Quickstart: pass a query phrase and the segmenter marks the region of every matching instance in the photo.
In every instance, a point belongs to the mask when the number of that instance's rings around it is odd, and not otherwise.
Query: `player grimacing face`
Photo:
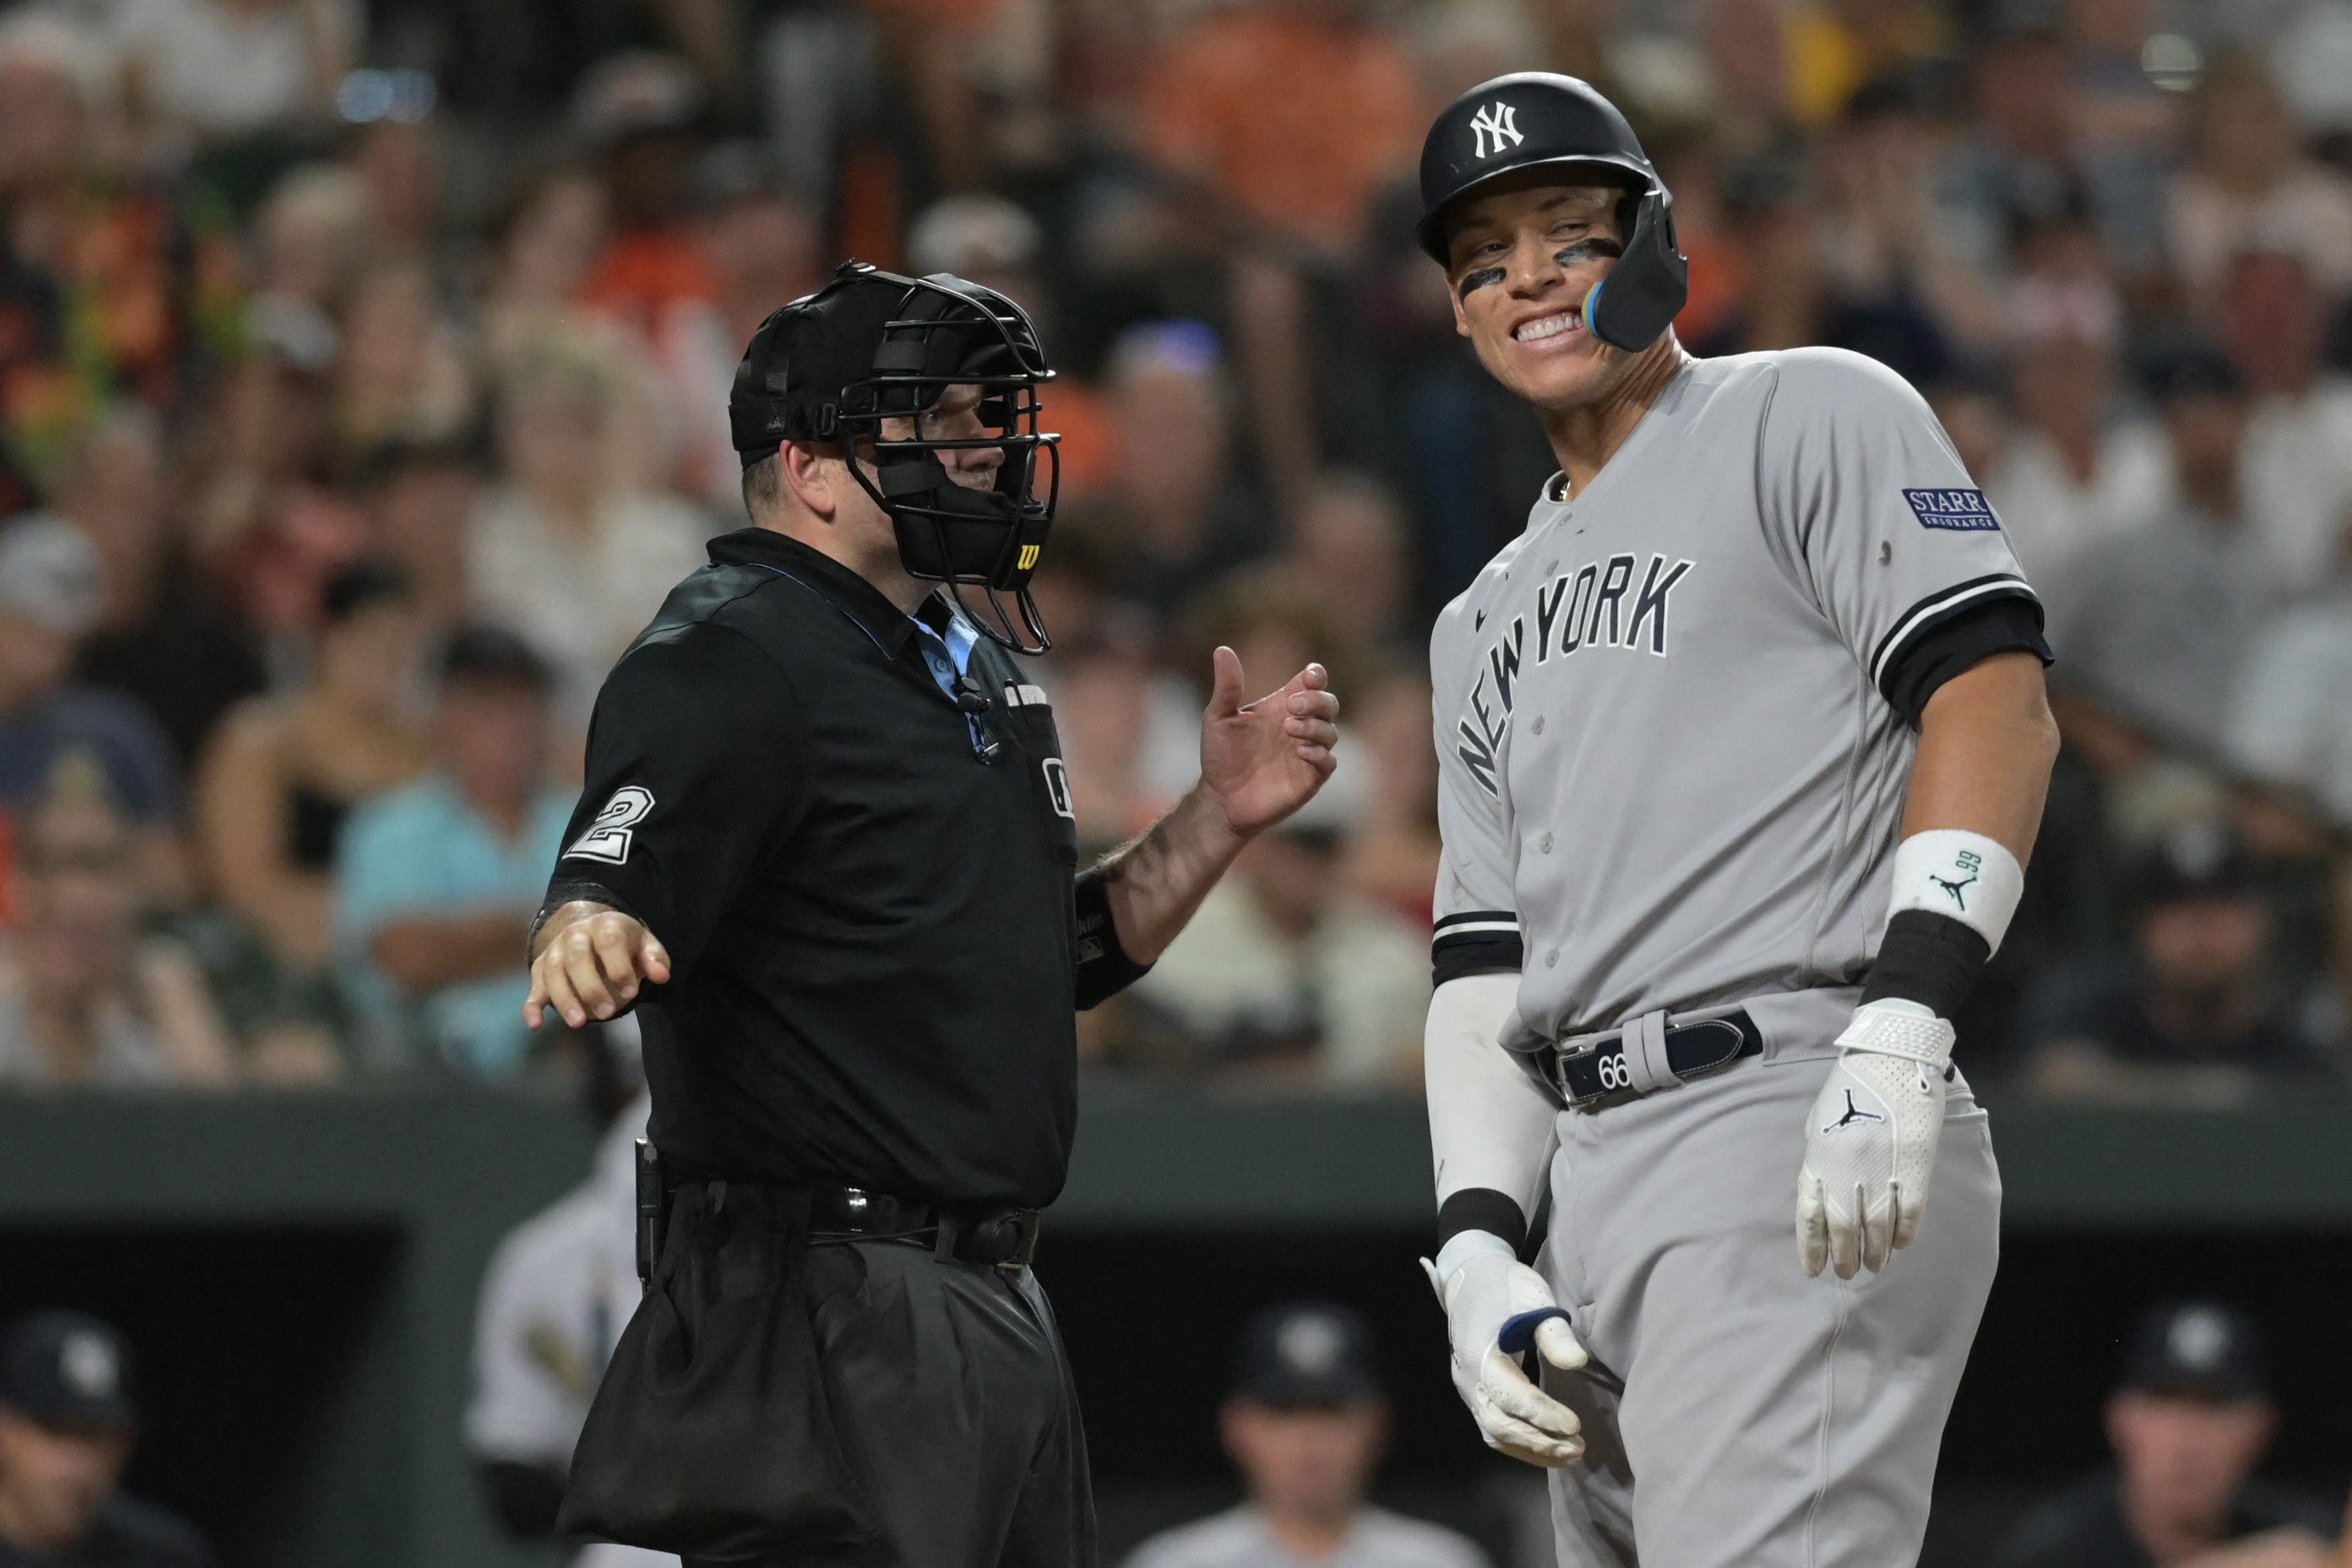
[[[1458,332],[1471,339],[1483,364],[1506,388],[1540,409],[1565,408],[1601,401],[1631,372],[1636,356],[1611,348],[1587,331],[1581,309],[1588,292],[1611,270],[1622,249],[1618,210],[1625,192],[1613,185],[1563,184],[1557,171],[1532,168],[1469,200],[1452,225],[1447,277]]]

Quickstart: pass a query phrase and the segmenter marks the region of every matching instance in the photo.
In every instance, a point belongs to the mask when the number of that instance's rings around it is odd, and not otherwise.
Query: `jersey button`
[[[1532,723],[1532,731],[1538,735],[1543,732],[1545,721],[1543,714],[1538,714],[1534,717]]]
[[[1552,833],[1547,832],[1540,837],[1538,843],[1539,853],[1549,854],[1553,847],[1554,841]]]
[[[1547,968],[1551,968],[1556,966],[1559,956],[1558,949],[1549,950],[1544,960]]]

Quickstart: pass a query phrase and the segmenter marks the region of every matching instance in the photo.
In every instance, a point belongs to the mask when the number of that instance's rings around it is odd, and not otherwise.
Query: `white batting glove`
[[[1809,1114],[1806,1156],[1799,1178],[1797,1229],[1802,1266],[1810,1277],[1830,1265],[1841,1279],[1852,1279],[1859,1268],[1880,1270],[1894,1250],[1909,1245],[1918,1232],[1945,1112],[1945,1079],[1956,1031],[1922,1004],[1886,998],[1863,1005],[1837,1041],[1842,1052]]]
[[[1461,1232],[1442,1248],[1437,1260],[1421,1259],[1448,1320],[1454,1383],[1488,1446],[1531,1465],[1554,1468],[1578,1461],[1585,1452],[1579,1419],[1570,1409],[1548,1395],[1496,1342],[1504,1323],[1522,1313],[1558,1307],[1553,1293],[1538,1272],[1519,1263],[1508,1243],[1486,1232]],[[1588,1359],[1564,1316],[1544,1321],[1535,1331],[1535,1346],[1545,1362],[1564,1371],[1581,1368]]]

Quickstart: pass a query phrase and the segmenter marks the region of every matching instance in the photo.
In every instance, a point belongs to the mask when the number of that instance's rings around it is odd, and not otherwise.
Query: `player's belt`
[[[1739,1058],[1762,1053],[1763,1035],[1744,1009],[1722,1016],[1671,1026],[1664,1012],[1652,1013],[1615,1032],[1575,1038],[1546,1048],[1536,1060],[1543,1078],[1573,1107],[1647,1094],[1726,1066]]]

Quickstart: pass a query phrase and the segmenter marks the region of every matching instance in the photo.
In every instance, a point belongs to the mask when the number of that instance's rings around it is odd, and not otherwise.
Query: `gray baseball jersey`
[[[1932,659],[1937,628],[1992,599],[2032,596],[1990,510],[1924,402],[1893,373],[1849,353],[1812,349],[1688,363],[1583,494],[1539,500],[1526,530],[1441,617],[1433,647],[1444,854],[1436,895],[1438,964],[1522,966],[1512,1046],[1613,1029],[1646,1014],[1741,1005],[1765,1035],[1762,1060],[1594,1113],[1561,1111],[1544,1269],[1593,1359],[1558,1391],[1586,1417],[1588,1457],[1553,1478],[1558,1556],[1571,1568],[1882,1568],[1916,1561],[1942,1427],[1995,1267],[2000,1188],[1982,1118],[1957,1077],[1922,1237],[1895,1268],[1847,1282],[1802,1276],[1791,1225],[1803,1123],[1879,935],[1916,738],[1895,704],[1913,652]]]
[[[1431,647],[1444,854],[1435,896],[1436,948],[1524,949],[1515,1045],[1612,1028],[1643,1014],[1832,991],[1848,1006],[1885,921],[1886,875],[1916,741],[1883,693],[1915,639],[1990,596],[2032,595],[1988,506],[1923,399],[1883,365],[1841,350],[1806,349],[1688,362],[1583,494],[1539,500],[1526,528],[1440,616]],[[1774,1008],[1750,1009],[1767,1033],[1834,1026],[1838,1007]]]

